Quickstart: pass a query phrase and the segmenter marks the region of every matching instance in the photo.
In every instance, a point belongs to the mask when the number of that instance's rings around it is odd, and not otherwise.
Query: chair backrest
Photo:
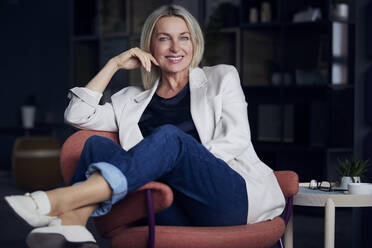
[[[283,193],[286,198],[293,196],[298,192],[299,188],[299,178],[297,174],[293,171],[275,171],[274,173],[277,178],[279,184]]]
[[[61,154],[60,163],[62,175],[64,180],[66,184],[69,184],[75,169],[75,168],[79,161],[82,150],[86,141],[90,136],[94,135],[98,135],[109,138],[117,143],[119,143],[118,133],[112,132],[102,132],[87,130],[80,130],[75,133],[68,138],[64,143],[61,150]]]

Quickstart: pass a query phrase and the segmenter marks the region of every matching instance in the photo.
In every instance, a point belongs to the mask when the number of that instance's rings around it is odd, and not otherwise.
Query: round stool
[[[28,137],[21,137],[17,139],[13,147],[12,162],[12,171],[16,186],[25,190],[46,190],[61,186],[62,180],[59,163],[60,148],[61,148],[60,142],[56,139],[52,137],[45,137],[32,136]]]

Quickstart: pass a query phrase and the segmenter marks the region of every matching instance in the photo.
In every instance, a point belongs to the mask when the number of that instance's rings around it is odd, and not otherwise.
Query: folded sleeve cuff
[[[97,106],[102,96],[102,94],[98,92],[95,92],[84,87],[75,87],[71,89],[70,88],[69,96],[70,100],[73,94],[88,104],[92,106]]]
[[[107,182],[112,190],[112,197],[108,200],[100,203],[99,207],[90,215],[94,217],[103,215],[107,213],[111,210],[113,204],[124,198],[127,193],[127,189],[128,187],[126,178],[123,174],[118,168],[111,164],[106,162],[96,162],[98,163],[93,163],[87,168],[86,175],[87,179],[88,177],[98,170]]]

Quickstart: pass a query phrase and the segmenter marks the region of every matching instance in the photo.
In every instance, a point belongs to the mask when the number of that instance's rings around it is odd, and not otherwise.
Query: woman
[[[95,243],[94,239],[85,226],[89,217],[102,215],[110,211],[111,206],[131,192],[150,181],[159,180],[169,185],[174,190],[175,198],[171,207],[157,215],[157,223],[167,225],[191,225],[206,226],[241,225],[270,219],[281,214],[284,208],[284,198],[272,170],[260,161],[252,146],[247,115],[247,107],[236,68],[226,65],[198,68],[203,52],[203,36],[196,20],[183,8],[173,4],[156,9],[147,19],[142,30],[141,49],[133,48],[111,59],[97,75],[83,88],[71,88],[71,101],[65,113],[65,120],[77,128],[119,132],[120,146],[103,137],[93,136],[87,140],[70,186],[45,192],[39,191],[23,196],[10,196],[5,199],[20,217],[36,228],[28,235],[27,243],[32,247],[38,243],[49,244],[62,239],[63,243]],[[129,70],[141,67],[144,90],[138,87],[127,87],[112,96],[112,102],[99,106],[99,101],[112,76],[120,69]]]

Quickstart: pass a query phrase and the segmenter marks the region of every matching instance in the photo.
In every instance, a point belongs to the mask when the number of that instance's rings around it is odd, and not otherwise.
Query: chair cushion
[[[188,248],[192,247],[205,248],[244,248],[271,247],[283,234],[286,227],[282,218],[277,217],[272,220],[253,224],[237,226],[209,227],[189,227],[167,226],[156,226],[155,237],[155,247],[160,248]],[[147,247],[148,235],[148,226],[142,226],[140,227],[131,227],[123,228],[122,231],[113,237],[110,245],[114,248],[143,248]]]

